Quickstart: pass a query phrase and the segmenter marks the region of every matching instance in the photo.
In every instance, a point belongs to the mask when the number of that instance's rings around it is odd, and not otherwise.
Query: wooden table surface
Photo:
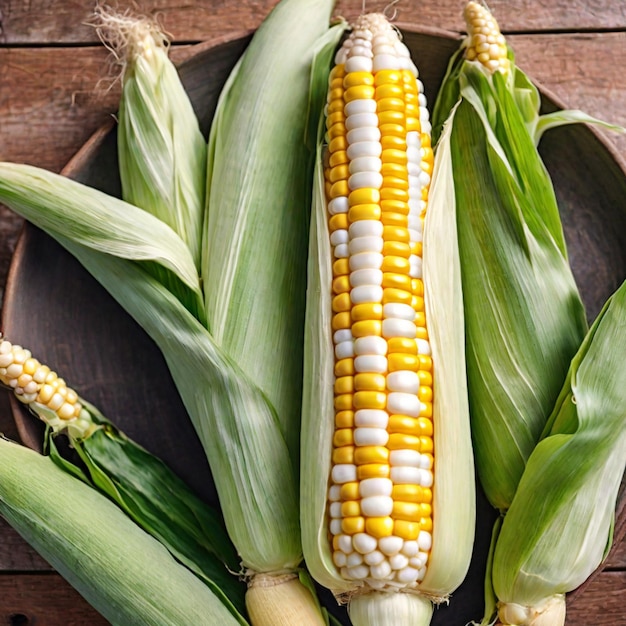
[[[115,111],[119,89],[107,77],[107,52],[98,41],[93,28],[85,24],[95,5],[83,0],[0,0],[0,160],[25,162],[58,171],[97,128]],[[580,109],[626,127],[626,1],[620,0],[490,0],[489,5],[514,49],[519,64],[530,76],[558,96],[568,107]],[[95,625],[106,623],[0,518],[0,625],[29,625],[46,626]],[[193,2],[168,2],[164,0],[139,0],[133,3],[143,14],[157,14],[172,37],[174,59],[183,60],[192,43],[256,28],[277,0],[197,0]],[[626,541],[613,551],[605,570],[569,605],[567,626],[626,625]],[[462,11],[464,0],[402,0],[396,5],[399,21],[431,25],[457,32],[463,32]],[[0,206],[0,300],[11,258],[22,221]],[[4,394],[0,398],[0,432],[18,439]],[[362,0],[339,0],[337,12],[349,18],[361,12]],[[626,159],[626,136],[607,135],[607,141]],[[367,10],[382,10],[387,2],[367,1]],[[120,0],[117,4],[121,8],[131,4]]]

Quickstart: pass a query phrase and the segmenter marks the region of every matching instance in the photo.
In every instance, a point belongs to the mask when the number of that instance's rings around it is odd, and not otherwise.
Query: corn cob
[[[361,15],[338,53],[329,78],[323,175],[327,222],[319,227],[328,233],[328,242],[319,244],[332,258],[332,276],[328,276],[329,304],[326,333],[332,333],[332,397],[334,430],[329,437],[330,453],[324,509],[324,529],[313,527],[315,545],[309,554],[305,536],[305,557],[314,577],[348,601],[352,623],[429,623],[433,600],[441,600],[461,581],[456,578],[466,564],[450,563],[452,576],[442,585],[440,565],[430,570],[431,553],[435,548],[434,510],[437,505],[437,420],[434,415],[438,384],[430,338],[430,325],[422,262],[422,243],[433,163],[429,121],[422,85],[409,52],[396,31],[382,14]],[[467,441],[459,434],[461,458],[467,450]],[[464,502],[459,506],[472,520],[473,509]],[[306,411],[303,444],[309,444]],[[303,519],[304,534],[308,535],[309,520]],[[325,536],[330,554],[323,556]],[[441,450],[446,457],[443,429]],[[457,418],[464,416],[461,400]],[[303,466],[303,475],[312,468]]]
[[[496,71],[506,75],[510,70],[510,62],[505,39],[501,32],[498,24],[489,11],[479,3],[470,0],[465,7],[464,14],[467,30],[465,58],[471,61],[475,60],[479,62],[492,73]]]

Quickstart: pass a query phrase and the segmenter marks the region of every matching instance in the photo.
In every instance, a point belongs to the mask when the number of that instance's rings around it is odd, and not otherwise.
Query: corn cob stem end
[[[249,580],[246,595],[246,606],[251,624],[255,626],[292,626],[296,623],[300,626],[325,626],[325,622],[320,611],[316,600],[308,589],[302,584],[296,572],[279,574],[270,574],[260,573],[255,575]]]
[[[355,594],[349,601],[349,615],[353,626],[375,626],[379,624],[392,624],[396,626],[427,626],[431,622],[434,606],[433,601],[423,594],[410,592],[371,591],[367,593]]]
[[[525,606],[513,603],[499,603],[498,610],[498,617],[502,626],[563,626],[565,622],[566,606],[564,594],[558,594],[548,598],[542,602],[532,606]]]

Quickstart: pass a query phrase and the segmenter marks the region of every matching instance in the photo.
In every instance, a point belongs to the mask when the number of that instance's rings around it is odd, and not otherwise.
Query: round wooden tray
[[[208,502],[218,505],[208,464],[157,346],[70,254],[39,230],[26,223],[13,259],[4,300],[2,328],[11,341],[28,347],[40,360],[54,367],[80,394],[96,406],[125,432],[162,459]],[[626,164],[602,140],[602,136],[586,126],[577,125],[548,132],[540,147],[556,187],[572,264],[591,320],[607,298],[626,277]],[[180,66],[180,72],[204,130],[207,134],[221,87],[252,35],[243,32],[239,36],[216,39],[196,46],[190,58]],[[479,488],[477,539],[471,568],[465,583],[454,595],[451,604],[436,610],[433,624],[463,624],[482,617],[484,569],[494,515]],[[65,168],[63,174],[115,195],[120,195],[114,121],[98,131]],[[459,34],[414,25],[398,24],[420,70],[429,103],[433,103],[449,59],[459,44]],[[20,435],[26,445],[41,450],[43,427],[15,400],[11,405]],[[541,88],[545,110],[564,108],[560,101]],[[326,594],[323,602],[346,624],[345,612]],[[616,539],[621,538],[626,530],[624,523],[616,529]],[[618,519],[624,521],[623,505]]]

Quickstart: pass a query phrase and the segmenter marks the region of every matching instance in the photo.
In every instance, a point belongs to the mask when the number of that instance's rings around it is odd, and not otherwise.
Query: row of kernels
[[[465,11],[465,19],[467,24],[469,41],[465,55],[468,60],[477,60],[493,72],[498,71],[505,73],[509,70],[510,64],[507,54],[506,42],[496,21],[487,9],[476,2],[468,2]]]

